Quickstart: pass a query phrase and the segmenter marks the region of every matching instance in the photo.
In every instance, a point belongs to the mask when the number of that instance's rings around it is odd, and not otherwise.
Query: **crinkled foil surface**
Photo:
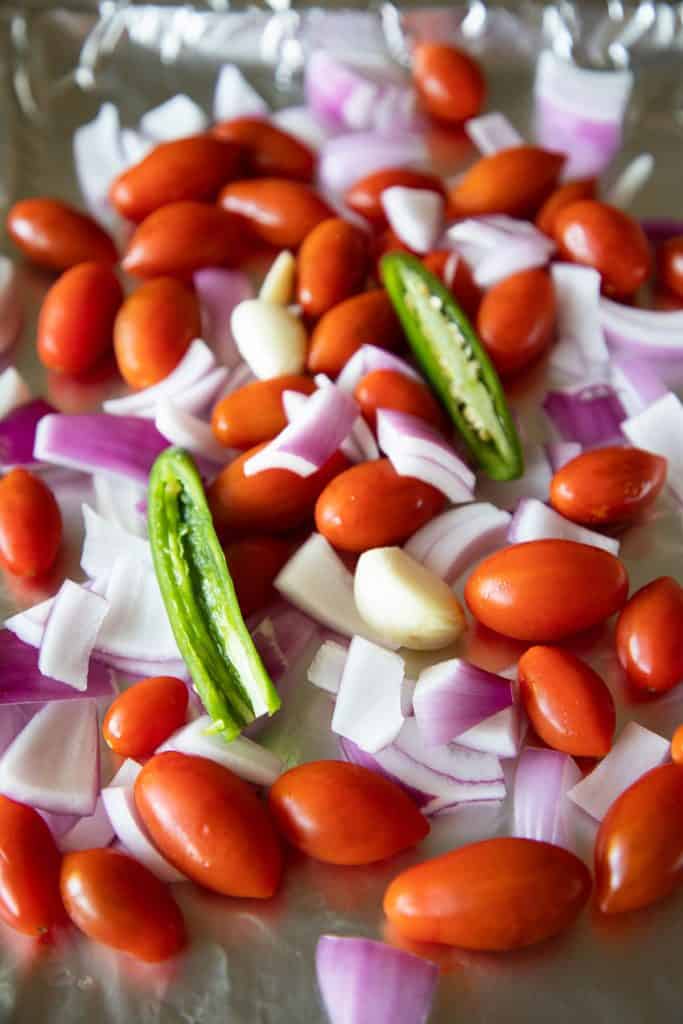
[[[92,118],[105,99],[116,102],[124,124],[134,125],[143,112],[179,91],[187,92],[209,111],[217,70],[227,61],[237,62],[253,84],[277,107],[296,102],[305,53],[319,43],[366,61],[405,59],[407,39],[422,35],[463,41],[483,59],[491,86],[490,109],[503,109],[523,132],[530,127],[530,89],[536,55],[544,45],[591,67],[634,67],[638,76],[615,173],[634,155],[647,150],[657,157],[656,173],[638,197],[635,209],[642,216],[683,216],[683,6],[667,4],[578,3],[488,5],[478,0],[436,8],[319,9],[272,0],[271,8],[234,7],[220,0],[211,5],[155,6],[103,0],[101,4],[4,3],[0,4],[0,206],[27,195],[46,194],[79,201],[71,148],[73,129]],[[21,1024],[322,1024],[324,1017],[314,981],[314,949],[320,933],[383,937],[382,894],[389,879],[418,858],[413,853],[370,868],[340,869],[292,855],[281,892],[269,903],[227,900],[186,885],[175,887],[194,939],[181,962],[159,967],[142,966],[76,936],[57,951],[38,951],[2,926],[0,930],[0,1021]],[[576,928],[540,947],[503,956],[434,949],[442,975],[430,1024],[672,1024],[682,1019],[683,894],[629,919],[597,921],[587,909]],[[328,730],[332,706],[327,696],[306,684],[304,672],[294,697],[264,737],[289,763],[338,753]],[[660,574],[682,575],[683,526],[679,507],[663,499],[655,522],[629,531],[622,548],[635,587]],[[101,387],[83,391],[44,374],[35,361],[33,338],[37,309],[49,279],[27,266],[21,270],[27,318],[21,342],[9,355],[34,386],[65,412],[93,408],[106,395]],[[669,736],[683,716],[683,699],[675,697],[635,707],[624,704],[623,681],[607,642],[590,655],[618,696],[621,721],[633,717]],[[472,810],[436,821],[424,856],[506,829],[508,807]],[[519,654],[514,644],[472,631],[462,652],[495,669],[510,665]],[[81,503],[88,491],[65,497],[68,549],[59,571],[78,576]],[[0,580],[0,616],[35,602],[46,595]],[[535,396],[514,396],[520,410]]]

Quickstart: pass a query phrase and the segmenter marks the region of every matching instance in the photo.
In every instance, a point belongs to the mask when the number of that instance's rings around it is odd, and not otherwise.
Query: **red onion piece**
[[[326,50],[318,49],[309,55],[306,61],[304,87],[307,106],[322,121],[337,129],[349,128],[353,131],[374,129],[381,133],[408,129],[416,125],[415,96],[411,88],[395,76],[370,74],[342,62]]]
[[[493,215],[479,218],[468,218],[458,222],[449,228],[445,236],[446,243],[457,250],[470,266],[476,283],[483,288],[488,288],[514,273],[547,264],[555,248],[554,243],[531,223],[504,215]]]
[[[381,136],[373,132],[359,132],[337,136],[327,141],[320,151],[319,180],[324,190],[343,192],[361,178],[375,171],[390,167],[425,167],[428,162],[427,146],[423,134],[409,133]]]
[[[82,691],[87,689],[90,658],[100,629],[109,609],[108,602],[94,592],[66,579],[55,597],[46,620],[40,648],[38,667],[42,674]]]
[[[431,190],[392,186],[381,193],[381,202],[389,225],[398,237],[408,248],[417,253],[425,253],[433,248],[442,230],[444,203],[442,196]]]
[[[594,269],[566,263],[556,263],[550,268],[557,305],[557,343],[552,347],[549,366],[570,379],[585,380],[599,373],[609,357],[600,320],[600,299],[601,275]]]
[[[113,178],[125,169],[128,162],[122,151],[120,143],[120,125],[118,111],[114,104],[108,102],[102,104],[95,119],[77,128],[73,137],[74,164],[81,192],[90,213],[107,229],[116,229],[122,222],[108,200],[108,191]]]
[[[215,121],[224,121],[239,117],[268,115],[269,110],[268,105],[261,95],[254,89],[242,73],[238,66],[234,64],[226,64],[221,67],[216,82],[213,99],[213,117]]]
[[[422,456],[395,449],[389,457],[395,471],[400,475],[412,477],[429,484],[439,490],[455,504],[472,500],[472,493],[465,485],[460,477],[433,460]]]
[[[39,705],[32,705],[10,704],[3,707],[0,716],[0,757],[24,727],[39,707]]]
[[[140,538],[146,538],[147,533],[146,510],[146,488],[136,482],[112,478],[106,475],[95,474],[92,479],[96,508],[99,515],[129,533]]]
[[[499,758],[513,758],[518,755],[526,730],[526,720],[518,704],[514,704],[490,716],[457,737],[458,745],[469,749],[491,754]]]
[[[169,444],[148,420],[130,416],[113,417],[105,414],[66,415],[50,414],[40,420],[36,431],[34,457],[39,460],[91,473],[102,472],[146,483],[155,458]]]
[[[23,309],[20,297],[19,286],[15,264],[8,257],[0,255],[0,354],[9,348],[16,340],[21,330],[23,322]],[[0,404],[0,416],[4,415],[1,403]]]
[[[108,847],[115,835],[101,795],[97,800],[93,814],[78,819],[71,828],[59,837],[58,847],[62,853],[91,849]]]
[[[71,687],[43,675],[38,668],[38,653],[35,648],[23,642],[8,629],[1,629],[0,634],[0,665],[2,665],[2,685],[0,689],[0,705],[37,702],[70,700],[74,698],[91,697],[111,697],[114,692],[112,673],[107,667],[91,659],[88,676],[88,684],[85,695]]]
[[[86,575],[94,579],[108,576],[118,557],[132,557],[152,570],[151,550],[147,538],[134,536],[119,525],[97,513],[85,503],[82,507],[84,526],[84,537],[80,565]]]
[[[473,118],[469,118],[464,125],[465,132],[482,155],[490,155],[502,150],[513,148],[523,145],[524,141],[522,137],[504,114],[495,111]]]
[[[564,539],[601,548],[616,556],[619,551],[620,545],[618,540],[581,526],[572,522],[539,500],[534,498],[520,500],[510,523],[507,536],[508,543],[515,544],[544,539]]]
[[[244,383],[255,378],[249,372],[247,377],[242,369],[242,363],[231,372],[227,367],[216,367],[181,393],[176,395],[172,398],[173,404],[191,414],[201,414],[205,417],[217,398],[241,385],[233,382],[240,380]]]
[[[34,448],[37,428],[42,419],[56,411],[52,405],[40,398],[20,404],[6,413],[0,421],[0,469],[4,470],[16,466],[35,466]],[[21,392],[16,391],[15,396]]]
[[[13,799],[59,814],[87,815],[94,813],[99,781],[98,754],[98,731],[96,705],[93,700],[54,701],[47,704],[35,715],[6,750],[0,761],[0,792]]]
[[[254,290],[250,279],[243,271],[220,268],[204,268],[194,273],[193,281],[201,311],[203,335],[216,352],[220,362],[231,369],[242,360],[230,329],[230,320],[233,310],[240,302],[254,297]]]
[[[158,106],[148,111],[141,117],[139,127],[142,132],[157,142],[169,141],[190,135],[201,134],[208,127],[208,119],[203,110],[188,96],[184,94],[177,94]]]
[[[169,442],[185,449],[194,455],[204,458],[219,465],[224,465],[230,458],[230,450],[221,445],[216,439],[210,425],[206,422],[180,408],[171,399],[162,399],[156,406],[155,426],[159,433]]]
[[[617,797],[643,774],[669,758],[670,746],[668,740],[632,721],[625,726],[608,754],[590,773],[567,792],[570,799],[599,822]]]
[[[466,501],[470,497],[476,481],[475,475],[456,453],[453,447],[445,441],[439,431],[418,417],[393,410],[381,409],[377,411],[377,431],[380,448],[391,458],[395,455],[404,455],[427,459],[446,470],[453,479],[452,491],[461,496],[450,500]]]
[[[436,745],[427,745],[415,717],[406,719],[394,744],[396,749],[420,764],[441,775],[461,783],[478,783],[501,782],[503,778],[502,766],[496,756],[471,750],[455,743]],[[490,794],[484,794],[487,799]]]
[[[213,725],[210,715],[202,715],[173,734],[159,747],[157,752],[174,751],[194,756],[206,758],[224,766],[247,781],[259,786],[270,786],[284,770],[283,763],[276,755],[243,736],[239,736],[228,744],[222,737],[211,732]]]
[[[27,383],[17,369],[13,366],[9,366],[0,373],[0,427],[2,427],[2,421],[18,408],[29,402],[31,398],[31,392]],[[0,449],[0,455],[4,463],[6,458],[4,443]]]
[[[650,361],[655,360],[657,369],[666,383],[678,384],[683,370],[683,309],[671,312],[633,308],[602,298],[600,302],[600,317],[610,348]]]
[[[564,465],[581,454],[583,450],[582,445],[577,442],[553,442],[546,445],[545,448],[551,468],[554,474]]]
[[[472,503],[448,511],[432,520],[414,534],[406,544],[405,549],[409,554],[451,584],[467,569],[486,554],[503,545],[511,518],[510,514],[488,503]]]
[[[437,966],[423,959],[388,945],[365,938],[343,937],[324,935],[319,938],[316,953],[316,969],[319,989],[331,1024],[426,1024],[434,997],[439,973]]]
[[[624,421],[621,426],[624,434],[632,444],[666,458],[668,462],[667,473],[667,483],[679,502],[683,502],[683,448],[680,441],[683,436],[683,406],[677,396],[670,392],[655,401],[639,414]]]
[[[374,753],[389,745],[397,736],[404,721],[401,705],[401,693],[404,674],[404,663],[401,657],[356,635],[351,642],[346,658],[337,696],[331,727],[333,732],[350,740],[367,752]]]
[[[96,581],[95,589],[101,592],[110,607],[98,633],[94,654],[113,655],[128,659],[178,662],[182,660],[170,625],[154,571],[149,565],[129,554],[116,558],[107,579]]]
[[[305,652],[314,638],[320,633],[317,624],[300,610],[285,602],[279,602],[269,607],[261,617],[259,622],[253,627],[251,618],[248,623],[252,636],[260,653],[259,640],[269,640],[276,651],[282,667],[277,671],[268,673],[277,685],[281,679],[297,662]]]
[[[575,852],[575,844],[568,825],[568,807],[567,794],[581,778],[581,773],[575,761],[568,755],[555,750],[526,747],[520,757],[516,768],[513,797],[514,820],[512,833],[518,837],[547,842]]]
[[[152,842],[145,829],[136,808],[132,788],[122,786],[113,788],[107,787],[102,790],[102,800],[114,832],[129,854],[145,866],[162,881],[169,883],[185,881],[185,876],[166,860]]]
[[[650,361],[631,355],[626,352],[618,350],[612,354],[611,363],[612,379],[628,411],[632,415],[644,409],[667,394],[668,390]]]
[[[632,159],[620,173],[606,193],[605,201],[611,205],[627,211],[632,205],[637,195],[647,183],[651,176],[655,165],[655,157],[649,153],[642,153]]]
[[[421,380],[419,373],[404,360],[379,347],[366,344],[360,347],[347,362],[336,381],[337,387],[349,392],[353,392],[360,381],[369,373],[376,370],[390,370],[402,373],[417,380]]]
[[[626,415],[617,393],[608,385],[600,384],[574,390],[549,391],[542,404],[545,412],[564,440],[576,441],[585,446],[604,444],[621,438],[621,425]]]
[[[111,415],[130,416],[154,419],[157,402],[162,398],[177,399],[191,387],[207,376],[216,366],[215,356],[203,340],[195,339],[190,345],[182,359],[170,374],[157,384],[117,399],[111,399],[103,403],[103,410]]]
[[[512,704],[511,684],[508,680],[459,658],[455,658],[427,667],[419,674],[413,700],[414,715],[420,732],[427,746],[450,743],[472,727]]]
[[[327,692],[334,695],[338,693],[342,678],[348,651],[348,647],[333,641],[325,641],[318,649],[307,671],[307,678],[310,683]]]

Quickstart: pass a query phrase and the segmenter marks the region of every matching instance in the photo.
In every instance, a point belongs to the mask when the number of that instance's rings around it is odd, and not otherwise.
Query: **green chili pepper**
[[[519,439],[497,374],[468,319],[446,287],[416,257],[394,251],[382,257],[381,270],[384,283],[420,366],[462,435],[472,455],[491,478],[501,480],[517,478],[523,473],[523,458]]]
[[[148,501],[148,529],[154,565],[162,596],[178,647],[186,662],[199,695],[213,722],[213,731],[221,733],[227,741],[234,739],[245,725],[263,713],[272,713],[280,707],[280,699],[255,647],[243,619],[222,549],[217,538],[199,474],[192,457],[181,449],[168,448],[154,462],[150,477]]]

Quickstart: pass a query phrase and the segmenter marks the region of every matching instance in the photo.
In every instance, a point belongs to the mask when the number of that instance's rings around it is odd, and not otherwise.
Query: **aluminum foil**
[[[438,8],[377,6],[370,11],[317,10],[273,0],[269,10],[239,8],[217,0],[210,6],[149,6],[114,2],[55,5],[33,0],[0,8],[0,204],[6,206],[21,196],[49,194],[80,202],[72,159],[71,136],[108,99],[117,104],[124,124],[134,125],[143,112],[177,92],[186,92],[209,111],[216,74],[224,62],[234,61],[269,101],[280,108],[297,100],[305,55],[318,44],[371,64],[391,59],[404,62],[411,39],[429,36],[463,41],[483,60],[491,87],[490,108],[504,110],[523,132],[530,129],[532,68],[543,45],[590,67],[634,67],[637,80],[615,173],[634,155],[647,150],[657,158],[655,175],[637,198],[635,212],[652,216],[683,215],[680,169],[683,152],[683,7],[664,3],[580,3],[487,5],[480,0]],[[509,808],[467,808],[437,822],[422,850],[370,868],[338,869],[291,853],[282,890],[270,903],[228,900],[185,885],[176,887],[193,939],[190,951],[178,963],[157,967],[141,965],[74,935],[58,950],[40,950],[0,925],[0,1021],[105,1024],[286,1024],[324,1022],[314,976],[314,949],[320,933],[387,937],[380,904],[385,885],[398,871],[428,854],[507,830]],[[576,928],[537,948],[502,956],[433,948],[443,972],[430,1024],[576,1024],[637,1024],[680,1021],[683,900],[680,896],[628,919],[598,920],[587,909]],[[293,698],[263,739],[289,763],[338,753],[330,732],[331,700],[305,682],[304,664]],[[83,388],[45,374],[36,361],[33,342],[36,314],[49,278],[37,269],[21,268],[26,320],[22,340],[10,355],[35,388],[66,412],[94,408],[112,389],[108,380]],[[660,574],[681,574],[682,524],[679,506],[664,498],[652,523],[628,531],[622,549],[635,587]],[[87,484],[60,492],[67,529],[66,552],[50,584],[44,590],[0,580],[0,615],[31,605],[55,589],[64,573],[77,574],[80,539],[80,502],[89,497]],[[607,641],[591,656],[618,698],[620,722],[633,717],[668,736],[683,717],[683,701],[677,696],[633,707],[625,702],[623,678]],[[497,670],[516,661],[519,646],[473,628],[459,652]],[[473,155],[461,147],[448,153],[452,174]],[[536,399],[533,380],[527,392],[513,396],[520,410]],[[587,855],[593,838],[590,822],[577,820]]]

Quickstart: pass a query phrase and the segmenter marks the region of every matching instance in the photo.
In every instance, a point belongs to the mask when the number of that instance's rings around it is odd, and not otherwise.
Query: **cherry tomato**
[[[214,480],[208,489],[207,494],[216,529],[232,538],[234,531],[263,531],[269,533],[283,533],[300,526],[311,517],[317,498],[331,479],[348,467],[348,462],[341,452],[337,452],[315,473],[306,478],[284,469],[269,469],[247,477],[244,472],[245,462],[265,446],[259,444],[231,462]]]
[[[61,871],[61,893],[68,915],[77,927],[91,939],[147,962],[163,961],[181,952],[187,941],[183,917],[168,887],[141,863],[124,853],[105,848],[65,854]]]
[[[69,375],[80,375],[92,369],[111,348],[114,321],[123,297],[121,286],[112,268],[106,264],[90,262],[80,264],[65,272],[47,292],[41,308],[37,331],[37,347],[40,360],[48,369]]]
[[[233,182],[227,185],[220,193],[219,205],[240,221],[258,239],[279,248],[297,248],[310,232],[322,221],[334,216],[334,212],[314,190],[302,182],[272,177]]]
[[[40,815],[32,808],[0,795],[0,918],[13,929],[35,938],[50,938],[56,928],[67,922],[59,891],[60,855],[48,826]]]
[[[91,217],[56,199],[42,197],[19,201],[12,206],[7,217],[7,230],[14,243],[34,263],[60,272],[87,261],[112,264],[118,260],[116,248],[110,237]]]
[[[596,181],[593,177],[565,183],[557,187],[543,204],[536,217],[535,222],[537,227],[552,238],[555,230],[555,221],[560,210],[574,202],[583,199],[596,199]]]
[[[561,209],[555,218],[554,237],[562,257],[577,263],[594,267],[602,276],[602,291],[614,298],[621,299],[630,297],[649,276],[651,262],[649,244],[639,223],[623,211],[595,200],[580,200]]]
[[[250,786],[227,769],[208,759],[172,752],[156,754],[144,767],[135,781],[135,800],[137,809],[154,842],[168,860],[191,879],[207,888],[225,895],[269,899],[278,888],[282,870],[282,856],[276,833],[264,805]]]
[[[420,418],[444,433],[448,430],[447,420],[439,404],[427,387],[420,381],[401,372],[393,370],[375,370],[363,377],[355,388],[354,395],[366,420],[374,429],[376,425],[376,414],[379,409],[388,409],[400,411]]]
[[[324,373],[336,377],[353,354],[365,343],[392,350],[397,349],[403,342],[402,330],[385,289],[374,289],[348,299],[329,310],[316,324],[311,337],[307,361],[308,370],[313,373]]]
[[[283,391],[291,390],[309,396],[317,387],[312,379],[303,375],[289,374],[252,382],[237,389],[220,400],[214,407],[212,415],[212,428],[217,441],[229,448],[246,449],[271,440],[286,427],[287,421],[282,400]]]
[[[571,653],[560,648],[544,646],[536,646],[527,650],[518,662],[518,674],[521,700],[532,725],[539,737],[552,748],[575,756],[596,758],[604,756],[611,748],[616,722],[616,714],[612,695],[600,676],[589,666]]]
[[[378,281],[382,281],[381,266],[381,261],[383,256],[391,252],[405,252],[417,255],[398,236],[391,228],[388,227],[374,238],[372,249],[374,276]]]
[[[358,464],[337,476],[325,488],[316,502],[315,515],[317,529],[334,546],[345,551],[362,552],[372,548],[401,544],[419,528],[442,511],[446,501],[443,494],[434,487],[415,478],[398,474],[387,458]]]
[[[151,278],[169,275],[183,278],[204,267],[233,266],[238,265],[246,252],[240,222],[216,206],[190,200],[168,203],[152,212],[137,227],[130,240],[122,262],[124,271],[134,277]]]
[[[442,280],[469,318],[475,318],[482,299],[482,292],[474,280],[470,267],[458,253],[452,250],[433,250],[423,257],[424,266]]]
[[[443,121],[460,123],[478,114],[485,100],[486,86],[482,71],[475,59],[465,52],[450,45],[424,41],[417,43],[413,51],[412,74],[416,89],[428,113]]]
[[[110,748],[122,757],[139,759],[151,756],[158,746],[185,723],[187,713],[188,693],[186,684],[178,678],[161,676],[143,679],[126,689],[113,701],[104,718],[102,729],[104,738]]]
[[[15,468],[0,479],[0,564],[15,575],[25,577],[39,576],[47,572],[55,562],[62,540],[62,521],[59,507],[51,491],[44,482],[23,468]]]
[[[619,661],[633,684],[640,688],[660,693],[668,691],[683,680],[683,588],[672,577],[660,577],[643,587],[631,597],[618,618],[616,630],[616,645]]]
[[[387,221],[381,199],[382,193],[388,188],[397,186],[416,189],[435,191],[445,199],[446,192],[442,181],[434,175],[406,168],[394,167],[373,172],[356,181],[344,194],[344,204],[364,217],[376,228],[386,227]]]
[[[502,280],[487,291],[480,305],[477,317],[477,331],[488,354],[501,376],[508,376],[518,372],[537,360],[553,341],[556,323],[556,307],[554,287],[550,276],[545,269],[531,268],[514,274]]]
[[[683,299],[683,235],[666,240],[659,248],[657,255],[658,276],[661,283],[678,297]]]
[[[587,900],[592,885],[588,869],[574,854],[551,844],[523,838],[495,838],[465,846],[408,869],[394,879],[384,895],[384,911],[392,925],[407,938],[423,942],[436,942],[477,950],[506,951],[530,945],[557,934],[572,924]]]
[[[644,907],[668,895],[680,881],[683,873],[683,766],[679,764],[665,764],[649,771],[622,793],[612,805],[601,823],[595,842],[595,866],[596,900],[601,911],[606,914],[619,913]]]
[[[280,831],[291,844],[317,860],[340,865],[364,865],[388,858],[417,844],[429,833],[429,824],[408,795],[394,782],[366,768],[345,762],[328,760],[310,762],[291,769],[280,776],[270,789],[269,804],[272,815]]]
[[[277,127],[265,119],[253,116],[244,116],[216,124],[211,131],[218,138],[239,144],[244,172],[251,176],[272,176],[310,182],[314,174],[316,159],[314,154],[306,145],[289,133]]]
[[[554,643],[602,622],[623,606],[628,594],[628,579],[625,567],[616,557],[601,549],[567,540],[540,540],[509,546],[486,558],[471,574],[466,584],[465,597],[472,614],[484,625],[498,633],[531,643]]]
[[[242,614],[247,617],[263,609],[276,599],[278,595],[273,586],[273,581],[293,553],[294,545],[290,540],[276,537],[262,536],[242,538],[225,546],[224,551]]]
[[[454,215],[462,217],[480,216],[498,213],[519,217],[533,216],[541,205],[556,186],[565,159],[563,155],[531,146],[519,146],[499,151],[480,158],[451,190],[449,196]]]
[[[365,282],[369,259],[367,233],[341,218],[329,218],[316,226],[305,238],[299,252],[297,263],[297,299],[306,314],[312,317],[318,317],[362,289]]]
[[[118,313],[114,326],[114,347],[119,370],[128,384],[137,389],[146,388],[164,379],[179,363],[192,341],[201,334],[201,320],[198,300],[193,292],[181,282],[171,277],[160,277],[144,283],[127,297]]]
[[[654,503],[666,481],[667,465],[666,459],[640,449],[617,446],[597,449],[583,453],[562,466],[553,477],[550,489],[550,502],[556,510],[572,521],[589,526],[602,526],[631,522]]]
[[[674,763],[679,764],[683,764],[683,725],[679,725],[673,735],[671,743],[671,756]]]

